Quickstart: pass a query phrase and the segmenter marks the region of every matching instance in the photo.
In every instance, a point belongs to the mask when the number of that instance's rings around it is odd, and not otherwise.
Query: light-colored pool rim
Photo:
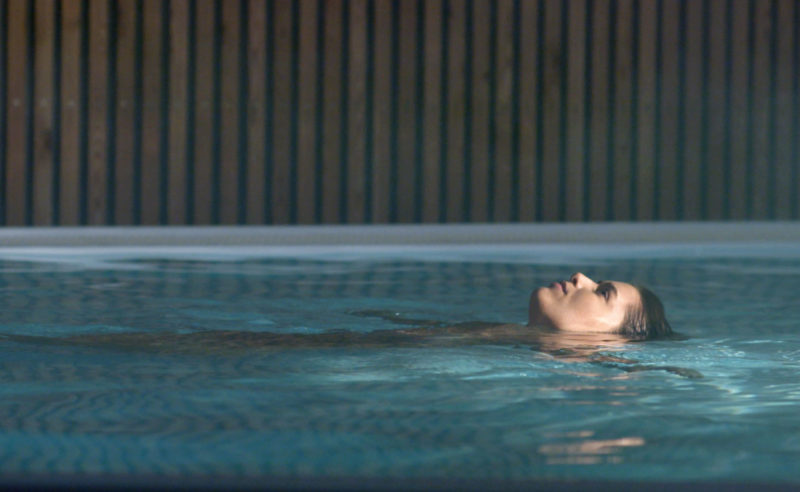
[[[41,247],[133,247],[156,246],[328,246],[459,245],[502,244],[512,245],[531,244],[700,244],[723,243],[729,244],[800,243],[800,222],[778,221],[774,222],[629,222],[530,224],[453,224],[242,226],[74,227],[14,227],[0,228],[0,248]]]

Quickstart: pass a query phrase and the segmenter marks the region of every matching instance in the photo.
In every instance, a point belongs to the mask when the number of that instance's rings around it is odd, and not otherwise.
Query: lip
[[[553,282],[551,285],[554,289],[557,285],[563,293],[563,294],[567,294],[567,291],[566,282],[562,281],[558,282]]]

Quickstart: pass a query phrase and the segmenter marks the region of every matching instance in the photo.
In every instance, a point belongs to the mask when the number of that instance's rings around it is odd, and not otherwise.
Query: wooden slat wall
[[[81,0],[0,0],[0,225],[381,223],[392,222],[799,219],[800,209],[800,9],[795,0],[125,0],[106,2]]]

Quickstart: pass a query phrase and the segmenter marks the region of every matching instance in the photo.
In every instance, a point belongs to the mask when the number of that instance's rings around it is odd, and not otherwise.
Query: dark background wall
[[[79,0],[0,0],[0,224],[273,224],[281,223],[767,219],[797,218],[800,193],[798,174],[800,5],[793,0],[496,0],[395,1]]]

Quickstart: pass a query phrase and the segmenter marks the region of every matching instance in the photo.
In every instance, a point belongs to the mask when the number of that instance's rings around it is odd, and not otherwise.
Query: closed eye
[[[603,296],[607,302],[610,298],[612,293],[616,294],[616,287],[610,282],[600,282],[596,290],[597,293]]]

